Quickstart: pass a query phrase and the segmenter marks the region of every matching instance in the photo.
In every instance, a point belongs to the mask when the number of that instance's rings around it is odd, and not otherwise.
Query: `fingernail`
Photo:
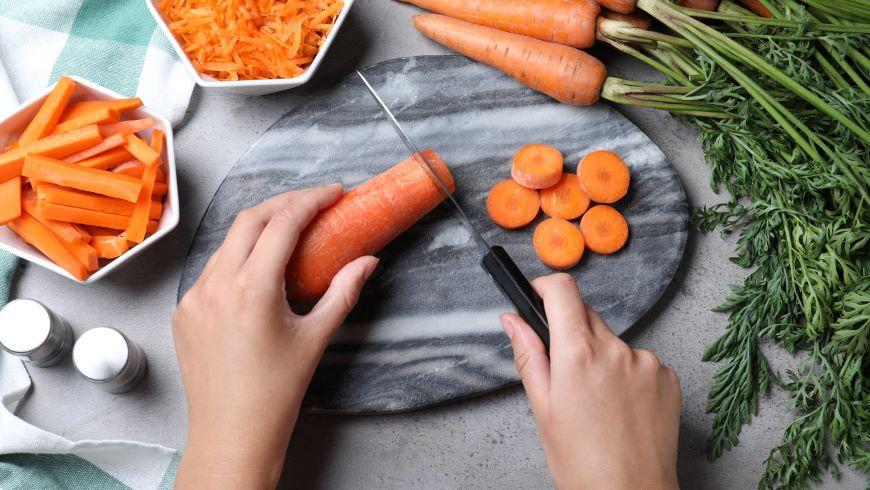
[[[501,323],[508,337],[512,340],[514,336],[516,325],[515,327],[514,319],[509,315],[502,315],[500,318]]]
[[[342,184],[340,182],[336,182],[328,185],[327,188],[331,189],[342,188]]]
[[[379,263],[379,258],[373,256],[374,260],[370,261],[366,268],[364,272],[365,278],[366,280],[372,275],[376,268]]]

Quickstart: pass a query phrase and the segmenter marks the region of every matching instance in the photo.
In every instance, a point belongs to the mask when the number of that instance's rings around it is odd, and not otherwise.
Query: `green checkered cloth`
[[[177,123],[185,115],[194,83],[149,13],[143,0],[0,0],[0,121],[14,109],[18,103],[32,97],[64,75],[77,75],[128,97],[139,96],[145,104]],[[60,488],[171,488],[180,456],[177,451],[160,446],[128,441],[73,441],[37,428],[15,416],[15,411],[31,388],[31,380],[22,362],[0,350],[0,489]],[[0,305],[6,304],[18,262],[16,257],[0,251]]]

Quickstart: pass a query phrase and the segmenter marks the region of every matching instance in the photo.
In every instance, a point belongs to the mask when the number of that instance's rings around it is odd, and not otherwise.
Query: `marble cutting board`
[[[631,234],[627,247],[613,256],[586,255],[572,271],[586,300],[601,313],[614,331],[622,334],[656,303],[672,279],[682,257],[687,234],[687,204],[679,178],[662,152],[636,127],[607,104],[571,108],[528,89],[496,71],[460,56],[422,56],[385,61],[362,70],[410,135],[422,147],[435,148],[451,168],[457,183],[457,198],[490,243],[503,245],[529,278],[552,272],[539,262],[532,247],[533,224],[519,231],[505,231],[493,225],[484,212],[487,192],[497,181],[510,177],[510,157],[520,146],[532,142],[548,143],[560,149],[566,157],[566,171],[574,171],[582,154],[604,148],[620,153],[631,168],[632,180],[629,196],[617,205],[629,222]],[[410,410],[495,390],[517,382],[509,343],[496,317],[511,307],[479,266],[479,256],[467,233],[444,204],[378,254],[382,261],[353,312],[324,356],[304,403],[307,410],[347,412],[389,412]],[[279,119],[233,167],[215,195],[196,233],[179,288],[179,298],[188,290],[223,239],[237,212],[283,191],[340,181],[349,188],[407,158],[407,152],[355,74],[321,91]]]

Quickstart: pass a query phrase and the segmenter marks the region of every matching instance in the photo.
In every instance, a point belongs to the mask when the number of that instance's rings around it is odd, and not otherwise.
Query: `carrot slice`
[[[61,77],[36,114],[18,138],[20,147],[26,147],[32,143],[47,136],[53,132],[77,84],[67,77]]]
[[[66,248],[61,240],[51,231],[29,214],[25,212],[19,217],[9,223],[10,229],[20,236],[24,241],[30,244],[40,251],[59,266],[67,271],[77,279],[84,280],[88,274],[85,266],[75,255]]]
[[[600,254],[611,254],[619,250],[625,245],[629,233],[628,224],[622,215],[615,209],[606,205],[598,205],[589,209],[583,216],[580,223],[580,229],[584,237],[586,244],[590,251]]]
[[[73,243],[77,241],[84,241],[87,235],[80,232],[74,224],[61,221],[50,220],[39,215],[37,207],[37,196],[35,192],[28,190],[22,193],[21,205],[24,212],[28,213],[39,221],[44,226],[48,228],[65,243]]]
[[[565,220],[558,218],[550,218],[537,225],[533,237],[533,245],[539,257],[544,264],[553,269],[562,270],[568,269],[576,265],[582,257],[585,247],[584,238],[577,226]]]
[[[580,186],[579,179],[576,175],[569,173],[563,173],[559,182],[555,185],[540,191],[540,201],[541,207],[545,214],[551,217],[569,220],[578,218],[589,208],[590,200]]]
[[[95,236],[93,242],[93,246],[97,251],[99,258],[106,259],[113,259],[120,256],[129,250],[129,243],[126,238],[118,236]]]
[[[507,179],[500,182],[493,187],[488,196],[486,206],[489,215],[497,225],[507,229],[515,229],[524,226],[532,221],[537,216],[539,209],[539,196],[538,191],[524,187],[512,180]]]
[[[101,169],[105,170],[112,169],[116,166],[129,161],[134,157],[124,148],[115,148],[91,157],[75,162],[79,165],[87,167]]]
[[[543,189],[556,184],[560,179],[562,174],[564,161],[561,152],[552,146],[540,144],[529,144],[521,148],[514,156],[511,174],[513,179],[522,186],[532,189]]]
[[[76,153],[63,158],[65,162],[76,163],[100,155],[105,152],[119,147],[123,145],[125,141],[125,134],[116,134],[90,147]]]
[[[143,164],[137,161],[133,161],[129,162],[126,162],[112,169],[113,172],[122,174],[141,179],[145,168],[146,168]],[[165,174],[159,166],[157,167],[156,180],[158,182],[165,182],[166,178]]]
[[[107,108],[84,115],[78,118],[69,120],[58,124],[55,129],[54,133],[58,134],[83,127],[92,124],[103,124],[118,121],[120,114],[118,111]]]
[[[39,198],[51,203],[119,215],[131,216],[136,205],[120,199],[102,196],[45,183],[40,185],[37,194]],[[162,202],[152,202],[152,209],[148,217],[158,219],[162,211]]]
[[[144,130],[150,127],[154,124],[154,120],[151,118],[142,118],[144,119],[128,120],[100,125],[100,132],[104,138],[117,134],[128,133],[136,133]]]
[[[124,148],[128,151],[138,160],[147,166],[155,166],[161,162],[161,158],[160,155],[150,148],[151,147],[134,134],[125,134]]]
[[[92,225],[115,229],[126,229],[131,218],[125,216],[54,204],[41,200],[37,200],[37,211],[39,215],[47,219],[82,224]]]
[[[630,173],[628,167],[618,155],[612,152],[604,150],[597,150],[586,155],[579,163],[577,173],[579,177],[581,187],[592,201],[600,203],[614,203],[626,195],[628,191],[630,180]]]
[[[5,225],[10,221],[19,217],[22,213],[21,206],[21,177],[15,177],[0,184],[0,225]]]
[[[51,158],[29,155],[22,170],[22,175],[55,184],[126,200],[132,202],[136,202],[143,184],[141,180],[107,171],[80,166]]]
[[[142,106],[142,101],[138,98],[127,98],[125,99],[97,100],[83,101],[71,104],[63,114],[61,121],[65,122],[74,119],[85,116],[87,114],[104,109],[110,109],[121,112]]]

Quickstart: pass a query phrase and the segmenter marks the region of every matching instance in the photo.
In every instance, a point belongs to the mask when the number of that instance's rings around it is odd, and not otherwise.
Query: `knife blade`
[[[357,69],[357,74],[388,120],[396,133],[416,161],[426,172],[444,194],[454,213],[470,234],[477,248],[482,255],[481,266],[489,275],[504,295],[514,306],[519,314],[531,327],[541,340],[545,347],[549,352],[549,329],[542,299],[534,290],[530,283],[504,248],[498,245],[490,246],[470,220],[467,215],[435,171],[432,165],[421,153],[418,147],[409,137],[390,110],[363,74]]]

